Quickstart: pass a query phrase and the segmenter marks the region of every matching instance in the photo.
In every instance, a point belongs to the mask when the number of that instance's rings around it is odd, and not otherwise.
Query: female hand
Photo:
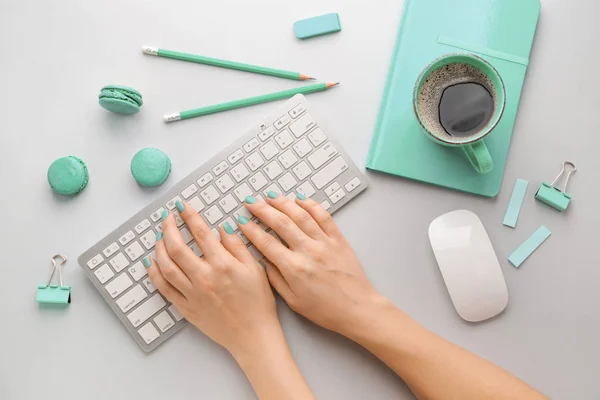
[[[145,264],[149,265],[148,272],[153,283],[166,298],[171,301],[185,318],[212,339],[227,349],[235,356],[240,352],[250,349],[271,336],[283,337],[277,314],[273,293],[270,287],[263,267],[256,261],[238,235],[234,233],[231,225],[226,224],[220,228],[222,245],[204,221],[190,205],[177,202],[177,207],[191,234],[204,254],[204,258],[199,258],[187,245],[178,229],[173,213],[163,212],[162,235],[158,233],[156,245],[156,260],[144,260]]]
[[[292,309],[325,328],[344,334],[358,322],[362,311],[368,306],[383,300],[369,282],[355,254],[333,221],[330,214],[317,203],[300,195],[295,202],[274,192],[269,192],[265,203],[252,197],[247,197],[245,202],[248,210],[276,232],[289,245],[288,249],[273,237],[262,230],[257,224],[249,223],[247,219],[241,218],[239,226],[244,235],[270,260],[265,262],[267,272],[270,282]]]

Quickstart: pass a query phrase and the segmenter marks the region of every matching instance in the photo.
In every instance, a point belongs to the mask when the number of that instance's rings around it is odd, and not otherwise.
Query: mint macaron
[[[171,171],[171,162],[168,156],[161,150],[154,148],[144,148],[135,154],[131,163],[131,172],[137,182],[142,186],[151,187],[158,186],[166,181]]]
[[[104,108],[112,112],[128,115],[134,114],[140,111],[140,108],[143,104],[142,95],[136,90],[129,87],[117,85],[107,85],[101,89],[99,96],[99,104]]]
[[[50,185],[55,192],[62,195],[71,196],[77,195],[84,190],[88,183],[89,179],[89,175],[88,170],[84,162],[80,159],[74,156],[68,156],[55,160],[50,166],[47,173],[47,178]]]

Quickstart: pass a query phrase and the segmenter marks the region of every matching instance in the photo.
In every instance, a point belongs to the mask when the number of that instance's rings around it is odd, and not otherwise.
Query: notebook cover
[[[488,197],[495,197],[500,189],[522,89],[541,6],[539,0],[406,0],[376,127],[367,162],[368,169],[401,176],[419,181]],[[500,123],[493,132],[484,139],[494,161],[494,170],[484,176],[475,172],[461,149],[444,147],[433,142],[422,133],[413,110],[412,99],[415,82],[423,69],[432,61],[442,55],[455,52],[469,52],[479,55],[494,65],[503,78],[506,88],[506,108]]]

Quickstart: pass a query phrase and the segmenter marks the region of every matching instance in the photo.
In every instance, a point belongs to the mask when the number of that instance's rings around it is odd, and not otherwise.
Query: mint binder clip
[[[62,270],[67,261],[67,257],[61,254],[58,254],[52,257],[52,261],[53,267],[51,275],[46,285],[42,284],[38,285],[36,300],[38,303],[51,304],[61,304],[68,305],[71,301],[71,287],[63,284]],[[58,268],[59,280],[60,286],[55,285],[51,285],[54,274]],[[57,267],[56,258],[62,258],[62,262]]]
[[[570,178],[577,170],[576,166],[572,162],[564,161],[562,170],[555,180],[551,184],[544,182],[536,194],[535,198],[563,213],[568,207],[572,198],[572,196],[566,192],[568,183]],[[555,186],[565,173],[568,165],[573,168],[568,172],[563,190],[561,190]]]

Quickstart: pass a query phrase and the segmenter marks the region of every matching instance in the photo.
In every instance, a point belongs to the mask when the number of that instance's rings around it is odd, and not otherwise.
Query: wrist
[[[264,325],[256,330],[243,332],[231,347],[230,345],[227,349],[242,368],[248,363],[254,362],[258,359],[266,355],[275,351],[280,351],[280,348],[287,349],[287,343],[281,327],[278,323],[276,324]]]

